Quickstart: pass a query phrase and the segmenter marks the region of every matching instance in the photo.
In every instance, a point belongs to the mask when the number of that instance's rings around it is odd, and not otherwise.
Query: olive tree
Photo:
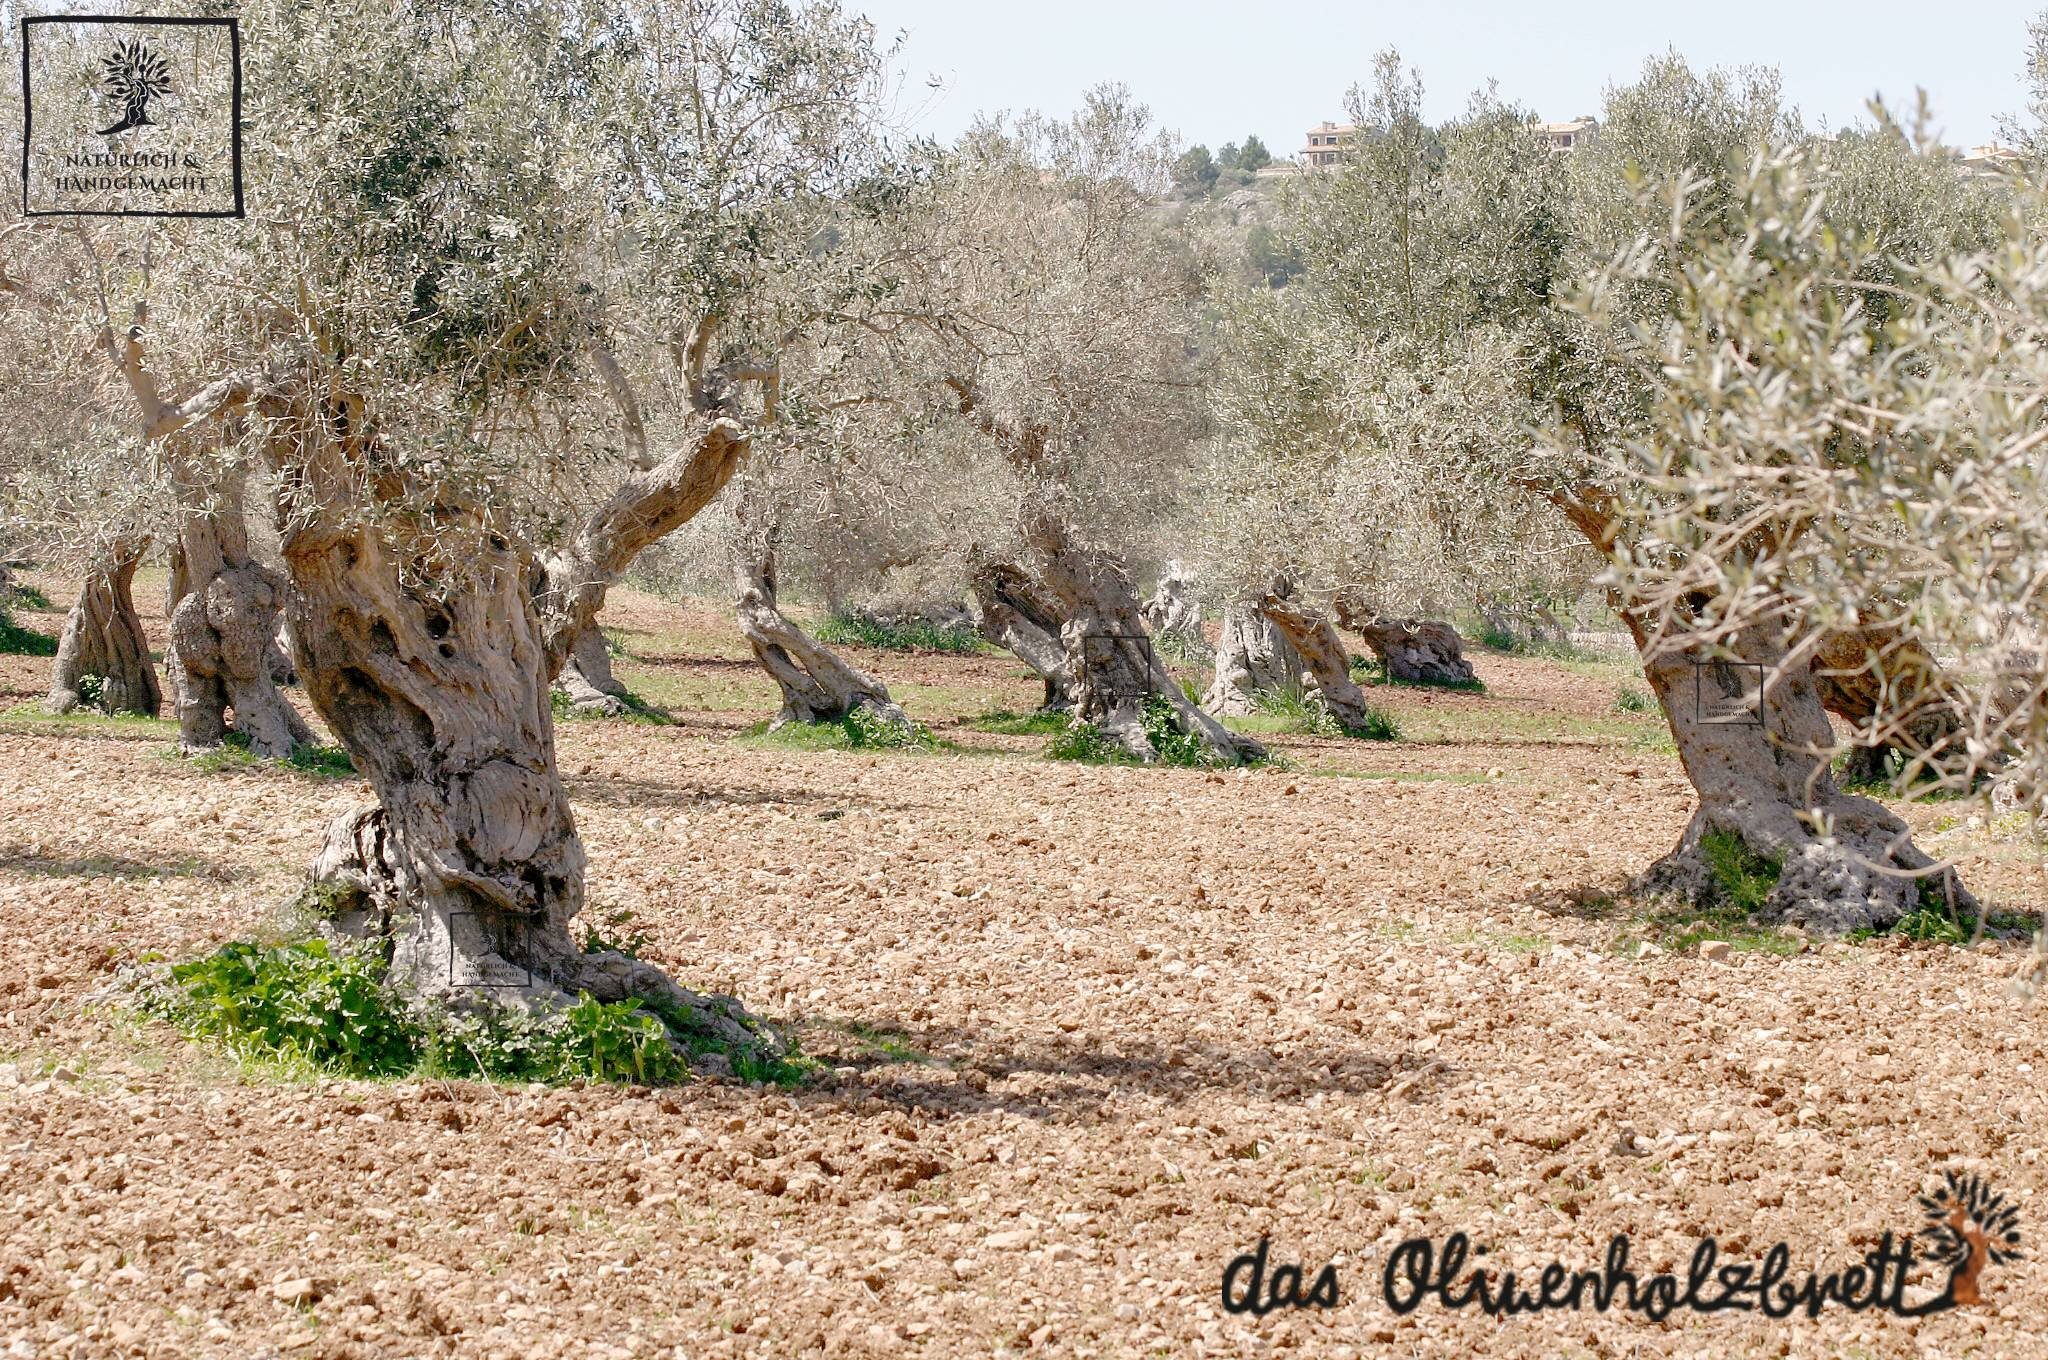
[[[1619,262],[1588,301],[1596,311],[1626,282],[1654,283],[1675,299],[1668,322],[1636,333],[1658,374],[1652,418],[1621,466],[1617,575],[1649,624],[1654,669],[1673,650],[1747,662],[1768,658],[1759,680],[1767,694],[1784,694],[1814,678],[1853,685],[1865,696],[1856,722],[1838,735],[1807,706],[1781,705],[1785,725],[1765,730],[1801,825],[1778,830],[1768,802],[1738,815],[1737,829],[1766,845],[1799,836],[1824,847],[1876,897],[1972,904],[1949,871],[1912,852],[1902,826],[1860,801],[1825,796],[1830,758],[1887,744],[1906,757],[1895,778],[1901,791],[1988,792],[1996,806],[2021,808],[2039,850],[2048,716],[2043,590],[2048,588],[2048,521],[2039,397],[2048,368],[2040,202],[2024,190],[1987,247],[1902,258],[1883,234],[1842,228],[1836,175],[1815,150],[1793,148],[1758,157],[1738,182],[1747,228],[1740,236],[1697,232],[1693,206],[1681,192],[1664,232]]]
[[[1218,287],[1221,362],[1213,393],[1219,436],[1205,465],[1206,553],[1232,579],[1246,611],[1260,612],[1280,577],[1363,636],[1395,678],[1468,683],[1473,677],[1454,630],[1436,620],[1490,595],[1531,590],[1571,594],[1599,565],[1552,520],[1527,515],[1525,502],[1494,466],[1500,451],[1526,441],[1526,311],[1510,304],[1539,298],[1552,264],[1559,167],[1535,149],[1520,111],[1483,95],[1460,117],[1433,127],[1420,114],[1420,83],[1386,53],[1372,85],[1351,95],[1352,117],[1366,131],[1340,171],[1302,179],[1283,201],[1282,226],[1305,271],[1285,289]],[[1219,656],[1219,680],[1241,663]]]
[[[896,227],[906,268],[895,294],[870,324],[891,340],[908,382],[970,438],[967,447],[998,456],[1014,491],[1009,516],[1023,561],[1000,562],[1002,580],[1020,575],[1059,618],[1063,676],[1037,665],[1050,684],[1070,685],[1076,722],[1093,723],[1138,759],[1159,757],[1146,726],[1163,724],[1200,744],[1212,759],[1235,763],[1263,752],[1186,698],[1152,647],[1135,581],[1118,545],[1131,523],[1178,494],[1187,477],[1187,451],[1201,416],[1193,367],[1202,273],[1185,233],[1159,211],[1169,187],[1174,145],[1121,90],[1098,90],[1071,120],[1036,116],[979,124],[947,155]]]
[[[313,706],[371,782],[378,803],[337,821],[315,867],[355,898],[354,919],[389,941],[394,982],[415,995],[545,1002],[583,989],[608,1000],[638,993],[693,1004],[653,967],[618,954],[583,954],[569,928],[583,902],[585,857],[555,760],[549,688],[591,626],[606,590],[643,550],[718,495],[775,409],[782,353],[828,322],[811,294],[839,295],[844,275],[816,236],[823,203],[855,196],[872,169],[868,134],[881,63],[868,25],[825,4],[791,7],[768,0],[641,0],[616,6],[451,2],[388,9],[372,25],[340,7],[262,2],[245,10],[250,172],[258,215],[155,262],[147,315],[172,319],[169,344],[140,320],[114,341],[134,395],[157,394],[147,433],[244,457],[274,478],[294,655]]]
[[[1633,338],[1646,329],[1661,337],[1680,315],[1674,290],[1644,272],[1615,276],[1608,266],[1666,225],[1673,208],[1655,187],[1683,185],[1689,241],[1744,240],[1758,225],[1741,186],[1745,167],[1760,148],[1809,142],[1766,72],[1696,75],[1674,57],[1652,62],[1638,83],[1610,92],[1599,139],[1565,157],[1547,153],[1518,114],[1480,98],[1470,113],[1426,137],[1414,84],[1388,59],[1362,115],[1391,170],[1366,161],[1307,201],[1305,233],[1326,243],[1300,283],[1350,346],[1356,405],[1423,409],[1423,437],[1404,448],[1429,475],[1453,487],[1510,488],[1548,503],[1585,546],[1603,557],[1627,556],[1637,528],[1625,510],[1621,452],[1651,428],[1658,364]],[[1753,631],[1736,650],[1740,664],[1702,649],[1686,618],[1658,612],[1622,584],[1611,600],[1637,643],[1701,806],[1677,847],[1646,875],[1646,886],[1703,894],[1711,888],[1703,840],[1718,832],[1781,864],[1767,914],[1833,929],[1886,923],[1913,907],[1916,888],[1890,871],[1917,872],[1929,863],[1891,812],[1837,790],[1824,762],[1793,754],[1828,729],[1812,674],[1781,637]],[[1814,146],[1840,208],[1829,229],[1878,241],[1870,267],[1931,257],[1982,234],[1991,217],[1984,200],[1951,167],[1876,129]],[[1589,276],[1610,280],[1597,309],[1573,302]],[[1740,678],[1761,669],[1777,683],[1743,693]]]

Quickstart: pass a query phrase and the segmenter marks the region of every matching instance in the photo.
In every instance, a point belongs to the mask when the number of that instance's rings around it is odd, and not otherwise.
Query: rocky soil
[[[772,750],[735,737],[773,704],[698,705],[747,690],[734,628],[632,597],[606,617],[629,625],[627,683],[677,701],[678,726],[568,722],[559,740],[591,858],[593,915],[628,912],[656,962],[791,1026],[825,1066],[805,1088],[556,1089],[299,1081],[241,1067],[99,999],[117,967],[151,951],[179,958],[253,931],[293,888],[326,820],[365,789],[273,768],[207,774],[167,756],[168,727],[0,720],[0,1357],[333,1357],[1246,1356],[2040,1356],[2048,1342],[2044,1012],[2013,997],[2028,947],[1784,942],[1785,952],[1640,949],[1657,929],[1615,891],[1677,837],[1690,793],[1654,730],[1611,713],[1622,670],[1481,655],[1487,696],[1373,689],[1424,740],[1379,745],[1278,736],[1295,768],[1234,775],[1067,766],[1036,758],[1042,739],[982,736],[954,720],[987,707],[1028,708],[1036,686],[1005,658],[857,657],[966,753],[904,756]],[[1501,1269],[1597,1266],[1613,1233],[1630,1234],[1638,1271],[1683,1268],[1699,1236],[1747,1261],[1786,1241],[1796,1274],[1846,1265],[1921,1218],[1915,1201],[1949,1165],[1979,1169],[2020,1205],[2024,1258],[1985,1273],[1987,1304],[1916,1321],[1831,1308],[1818,1319],[1554,1312],[1498,1320],[1432,1305],[1400,1318],[1379,1297],[1388,1251],[1405,1238],[1467,1232]],[[1277,1263],[1336,1264],[1339,1306],[1254,1317],[1221,1309],[1223,1268],[1266,1235]],[[2029,859],[1940,805],[1908,814],[1988,899],[2039,909],[2044,887]],[[48,661],[2,657],[0,709],[36,698]]]

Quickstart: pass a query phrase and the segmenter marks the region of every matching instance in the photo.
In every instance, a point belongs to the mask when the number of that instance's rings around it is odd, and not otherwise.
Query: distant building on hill
[[[1973,147],[1959,154],[1960,165],[1966,175],[1989,178],[2018,173],[2022,170],[2023,156],[2017,149],[1993,143]]]
[[[1302,167],[1316,169],[1332,167],[1340,163],[1354,146],[1359,130],[1355,124],[1325,121],[1307,130],[1305,147],[1295,155],[1295,163]],[[1566,153],[1572,151],[1597,134],[1599,123],[1589,115],[1561,122],[1532,122],[1531,129],[1553,153]]]
[[[1308,130],[1307,145],[1297,155],[1298,164],[1310,168],[1322,168],[1336,165],[1355,140],[1357,129],[1355,124],[1339,124],[1325,121]]]
[[[1560,122],[1537,122],[1531,126],[1552,153],[1566,153],[1574,150],[1596,135],[1599,127],[1597,120],[1589,116],[1583,116]]]

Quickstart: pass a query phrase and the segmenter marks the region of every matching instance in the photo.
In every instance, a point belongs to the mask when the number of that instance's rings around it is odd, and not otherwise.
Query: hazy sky
[[[1660,5],[1636,0],[1424,0],[1340,2],[1157,0],[844,0],[876,22],[883,42],[904,31],[902,120],[916,131],[948,139],[984,109],[1070,111],[1087,87],[1120,80],[1167,126],[1213,148],[1257,131],[1277,156],[1300,150],[1303,129],[1325,118],[1342,119],[1345,91],[1370,75],[1372,55],[1391,44],[1422,74],[1432,116],[1452,115],[1491,77],[1506,96],[1551,120],[1597,112],[1603,89],[1638,72],[1645,58],[1674,46],[1697,67],[1751,63],[1778,67],[1788,95],[1810,122],[1842,126],[1859,118],[1874,92],[1909,109],[1917,87],[1927,91],[1945,141],[1966,146],[1992,139],[1999,115],[2020,110],[2027,19],[2048,1],[1994,3],[1989,0],[1859,0],[1855,3],[1735,0]]]

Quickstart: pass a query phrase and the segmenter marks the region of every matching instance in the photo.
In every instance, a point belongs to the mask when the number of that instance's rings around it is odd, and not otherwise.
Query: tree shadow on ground
[[[564,778],[572,801],[628,809],[663,808],[684,812],[709,806],[785,806],[791,809],[835,814],[819,820],[830,821],[853,809],[900,813],[920,810],[917,805],[856,796],[843,792],[832,794],[808,794],[728,783],[715,785],[686,782],[663,782],[608,776],[593,775]]]
[[[171,863],[153,863],[109,855],[58,857],[15,846],[0,846],[0,873],[13,872],[42,877],[69,877],[135,879],[181,877],[201,878],[217,882],[231,882],[235,877],[234,871],[222,865],[190,856]]]
[[[1616,931],[1615,947],[1622,952],[1648,942],[1667,952],[1684,951],[1711,939],[1727,942],[1737,950],[1786,955],[1802,952],[1805,938],[1724,901],[1695,902],[1671,893],[1639,895],[1625,882],[1584,883],[1550,894],[1525,900],[1524,904],[1544,914],[1605,925]]]
[[[1263,1049],[1214,1042],[1179,1045],[1134,1042],[1112,1052],[1078,1038],[1000,1035],[951,1027],[914,1028],[876,1019],[816,1018],[788,1023],[810,1051],[818,1035],[833,1032],[854,1037],[856,1052],[818,1053],[825,1065],[843,1074],[816,1081],[793,1094],[809,1104],[836,1105],[874,1101],[948,1116],[999,1111],[1036,1119],[1088,1118],[1113,1095],[1144,1095],[1178,1103],[1221,1090],[1236,1090],[1249,1100],[1300,1100],[1316,1094],[1343,1097],[1381,1095],[1422,1101],[1458,1076],[1448,1065],[1416,1053],[1380,1054],[1361,1048],[1318,1047],[1277,1055]]]

